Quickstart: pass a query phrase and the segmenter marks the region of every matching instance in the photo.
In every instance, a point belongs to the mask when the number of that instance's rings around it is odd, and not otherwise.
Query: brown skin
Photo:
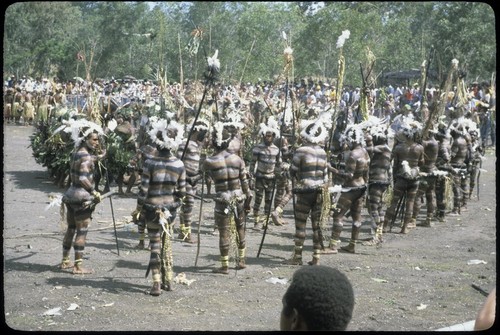
[[[68,207],[67,221],[68,219],[68,228],[65,234],[63,242],[63,246],[66,245],[65,248],[73,246],[75,250],[75,263],[73,264],[68,261],[63,261],[60,266],[61,269],[67,269],[73,267],[73,274],[88,274],[93,273],[93,270],[85,268],[81,265],[83,255],[83,251],[86,241],[86,233],[91,221],[92,210],[89,209],[84,211],[75,211]],[[92,153],[99,148],[99,137],[97,133],[92,133],[84,140],[84,144],[77,150],[79,151]],[[83,172],[92,171],[93,161],[92,159],[82,162],[77,168]],[[88,191],[92,190],[93,183],[91,179],[80,179],[81,185]],[[63,249],[63,259],[69,257],[69,249]],[[74,239],[74,243],[70,242]]]
[[[418,183],[414,180],[409,181],[409,180],[402,177],[403,171],[402,161],[407,161],[410,169],[414,169],[423,166],[424,162],[424,149],[422,145],[415,142],[413,138],[405,135],[401,133],[401,138],[405,137],[404,141],[400,142],[394,147],[393,154],[393,167],[395,179],[393,194],[393,198],[385,216],[384,227],[388,227],[388,226],[396,212],[396,208],[400,198],[406,193],[405,210],[405,215],[403,227],[401,231],[402,235],[408,232],[406,227],[411,219],[416,194],[418,187]]]
[[[283,311],[285,307],[284,305],[280,314],[280,330],[283,331],[307,331],[308,329],[307,325],[304,319],[297,310],[297,309],[294,308],[292,314],[288,317]]]
[[[329,168],[334,174],[341,175],[343,178],[342,188],[357,188],[368,185],[368,175],[370,160],[368,153],[364,147],[359,143],[351,142],[349,146],[350,151],[345,161],[345,172],[341,173],[336,169],[332,167]],[[337,239],[336,234],[340,235],[343,224],[344,215],[350,210],[353,221],[353,227],[351,236],[351,240],[357,240],[361,223],[361,213],[364,201],[364,190],[354,190],[347,192],[342,192],[337,203],[337,208],[333,213],[333,228],[332,239]],[[323,253],[337,253],[336,246],[331,245],[330,248],[326,248]],[[354,244],[350,243],[348,247],[345,251],[354,252]]]
[[[369,171],[369,185],[368,192],[369,212],[373,220],[373,224],[372,227],[376,229],[375,242],[380,242],[382,233],[382,223],[384,219],[385,211],[385,205],[383,202],[383,196],[389,186],[390,180],[392,179],[391,172],[391,158],[392,152],[390,148],[387,144],[387,140],[383,138],[375,138],[375,142],[372,150]]]
[[[215,154],[206,158],[203,164],[203,169],[211,178],[214,184],[216,193],[215,197],[214,218],[219,230],[219,248],[222,266],[214,270],[215,273],[228,274],[228,268],[227,263],[222,262],[222,257],[229,257],[230,239],[230,216],[236,214],[234,217],[237,231],[238,250],[245,250],[245,229],[244,225],[245,213],[243,207],[243,200],[251,195],[248,187],[247,174],[245,163],[241,157],[226,150],[219,148]],[[237,268],[245,268],[245,261],[241,258]],[[242,199],[236,201],[233,207],[228,206],[228,201],[233,202],[237,198]]]
[[[474,331],[481,330],[486,330],[490,328],[494,325],[496,313],[496,286],[489,294],[484,304],[478,314],[476,318],[474,327]]]

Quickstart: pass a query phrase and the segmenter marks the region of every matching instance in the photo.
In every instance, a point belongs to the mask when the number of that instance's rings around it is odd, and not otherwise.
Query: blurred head
[[[280,330],[287,331],[305,330],[314,331],[345,331],[351,319],[354,307],[354,295],[352,286],[348,278],[337,269],[321,265],[300,267],[293,275],[291,283],[284,295],[282,300],[283,306],[280,318]]]

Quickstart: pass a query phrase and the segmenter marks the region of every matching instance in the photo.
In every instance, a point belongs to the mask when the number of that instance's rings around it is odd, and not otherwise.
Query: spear
[[[204,89],[203,94],[201,100],[199,104],[197,113],[190,130],[188,134],[187,141],[182,154],[181,159],[183,161],[190,141],[191,135],[193,131],[201,111],[202,106],[209,87],[213,82],[217,73],[219,72],[220,67],[220,63],[217,58],[218,54],[218,50],[217,49],[212,57],[207,57],[208,66],[208,70],[206,75],[206,79],[204,85]]]
[[[272,193],[271,194],[271,198],[269,202],[269,206],[268,210],[266,214],[266,219],[263,233],[261,241],[259,247],[257,255],[258,259],[263,245],[267,230],[271,209],[271,208],[274,198],[276,186],[276,178],[274,178],[273,183]],[[280,158],[281,156],[282,138],[284,123],[284,116],[286,109],[287,100],[288,92],[288,78],[286,78],[285,97],[285,101],[283,114],[281,127],[280,132],[280,137],[279,141],[278,154],[276,158],[276,164],[279,164]]]
[[[111,196],[109,196],[111,211],[113,222],[114,231],[116,246],[118,255],[120,255],[119,248],[117,233],[116,226],[114,211],[114,209]],[[109,186],[110,181],[109,178],[109,170],[107,166],[105,166],[106,172],[106,181]],[[112,192],[107,192],[110,193]]]
[[[330,153],[331,145],[335,131],[337,121],[336,120],[340,107],[340,96],[342,93],[343,80],[345,69],[345,60],[343,54],[343,47],[346,41],[350,36],[350,30],[344,30],[338,38],[337,42],[336,47],[340,49],[339,54],[338,66],[337,71],[338,71],[337,78],[336,98],[334,112],[332,116],[333,125],[330,131],[330,135],[328,143],[326,147],[326,151],[329,156]]]
[[[282,35],[285,41],[285,48],[284,53],[285,61],[285,65],[283,69],[283,73],[285,76],[285,100],[284,104],[282,120],[280,132],[280,137],[278,150],[278,154],[276,158],[276,163],[277,165],[281,157],[282,137],[285,118],[286,108],[288,97],[288,72],[290,69],[293,62],[293,57],[292,55],[293,51],[289,44],[286,33],[283,30]],[[274,199],[274,195],[276,186],[276,177],[273,181],[273,186],[268,210],[266,214],[266,218],[264,230],[262,238],[258,249],[257,258],[259,257],[263,245],[267,230],[271,208]]]
[[[197,266],[198,256],[199,258],[200,246],[201,242],[200,241],[200,234],[202,218],[202,215],[203,201],[201,201],[200,200],[199,217],[198,221],[197,240],[197,249],[195,261],[195,267]],[[202,182],[201,189],[201,199],[203,200],[204,190],[204,182]],[[205,180],[205,174],[203,171],[203,176],[202,181]]]
[[[421,103],[427,101],[427,96],[426,92],[428,77],[429,73],[430,65],[432,61],[434,53],[434,46],[432,45],[429,51],[429,55],[427,60],[425,62],[425,70],[423,73],[423,81],[421,85],[420,100]]]
[[[252,51],[255,43],[256,42],[256,38],[254,38],[254,39],[251,46],[250,50],[244,65],[241,76],[239,82],[240,86],[243,79],[243,77],[247,64]]]

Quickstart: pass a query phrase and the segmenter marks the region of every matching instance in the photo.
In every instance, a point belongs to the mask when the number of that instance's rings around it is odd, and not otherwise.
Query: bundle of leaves
[[[107,157],[106,162],[109,174],[113,176],[117,176],[121,175],[125,173],[131,159],[135,154],[135,142],[132,137],[132,139],[127,139],[114,132],[112,132],[106,135],[106,147]]]
[[[61,131],[56,134],[54,132],[62,123],[57,120],[53,119],[46,122],[42,122],[38,123],[35,131],[30,137],[30,146],[33,151],[33,156],[38,164],[39,164],[47,168],[51,178],[57,179],[69,173],[70,165],[71,153],[74,148],[74,144],[69,135],[69,134]]]

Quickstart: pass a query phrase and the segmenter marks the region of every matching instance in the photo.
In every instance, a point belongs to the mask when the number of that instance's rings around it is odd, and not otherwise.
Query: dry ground
[[[4,268],[4,312],[6,326],[16,330],[39,331],[129,331],[142,330],[189,331],[265,331],[278,330],[282,296],[287,287],[286,283],[272,283],[273,279],[289,280],[297,266],[282,265],[282,261],[292,256],[294,227],[291,203],[285,210],[285,219],[290,223],[282,227],[271,226],[266,235],[260,256],[256,258],[263,233],[247,229],[247,270],[232,270],[228,276],[212,274],[211,270],[218,266],[218,236],[211,235],[213,222],[213,203],[203,203],[200,233],[201,242],[198,261],[195,267],[196,246],[173,241],[174,274],[184,274],[191,284],[174,284],[174,292],[165,292],[158,298],[146,294],[151,286],[151,277],[144,278],[149,256],[148,250],[134,250],[138,237],[135,225],[129,223],[130,214],[135,207],[135,199],[114,196],[112,200],[119,250],[116,246],[110,202],[106,200],[98,206],[88,235],[85,264],[94,268],[95,274],[79,276],[56,270],[61,257],[62,232],[57,207],[45,211],[50,194],[62,192],[48,178],[46,169],[36,164],[32,156],[28,138],[34,128],[8,125],[4,129],[4,227],[3,236]],[[459,217],[448,217],[446,223],[436,223],[433,228],[416,227],[407,235],[387,234],[382,248],[359,245],[356,254],[323,255],[320,263],[343,270],[353,283],[356,300],[354,315],[348,331],[430,331],[474,319],[485,298],[472,284],[489,291],[496,285],[496,152],[490,149],[486,154],[480,181],[480,199],[472,197],[467,210]],[[308,228],[304,251],[305,261],[312,255],[311,232]],[[369,238],[369,217],[365,211],[365,222],[360,238]],[[351,223],[348,219],[341,237],[345,244],[350,235]],[[479,260],[481,264],[468,265],[470,260]],[[197,200],[195,211],[197,219],[200,207]],[[254,226],[249,218],[248,226]],[[43,315],[52,310],[52,315]]]

